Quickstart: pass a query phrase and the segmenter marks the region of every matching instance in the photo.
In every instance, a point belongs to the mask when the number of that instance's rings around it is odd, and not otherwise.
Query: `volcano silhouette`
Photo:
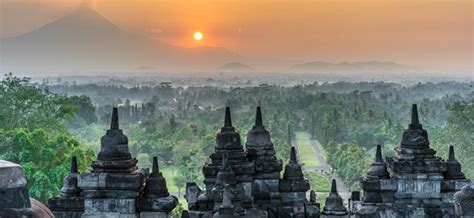
[[[160,67],[192,66],[198,64],[202,66],[214,66],[220,63],[240,58],[240,56],[223,48],[204,47],[190,48],[184,48],[173,46],[158,40],[142,35],[125,31],[121,29],[99,13],[89,7],[82,5],[71,13],[59,19],[30,32],[19,36],[1,40],[1,62],[3,66],[1,70],[36,71],[51,71],[112,70],[135,69],[139,66],[146,65]]]

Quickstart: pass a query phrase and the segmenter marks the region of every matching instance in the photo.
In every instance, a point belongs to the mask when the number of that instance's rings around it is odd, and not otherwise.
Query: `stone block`
[[[306,216],[305,210],[305,206],[304,203],[297,203],[293,205],[293,217],[297,218],[300,217],[305,218]]]
[[[87,213],[83,214],[81,218],[138,218],[138,214],[125,214],[110,212],[98,212],[94,213]]]
[[[121,173],[84,173],[78,176],[78,186],[82,189],[101,189],[124,190],[137,190],[143,187],[144,182],[145,178],[145,172],[141,173],[140,171],[136,173],[127,174]]]
[[[310,189],[310,185],[308,180],[280,180],[280,184],[279,184],[281,193],[282,192],[305,192],[309,190]]]
[[[307,201],[306,197],[306,193],[304,192],[284,192],[286,193],[281,193],[282,200],[282,204],[284,205],[290,203],[303,203]]]
[[[79,211],[83,211],[84,209],[84,199],[81,197],[70,197],[64,198],[60,197],[56,197],[51,199],[48,201],[48,206],[53,212],[56,211],[67,211],[75,211],[73,210]]]
[[[83,212],[73,211],[52,211],[55,217],[56,218],[81,218],[83,214]]]
[[[441,192],[456,192],[462,189],[462,187],[466,186],[466,185],[470,184],[470,180],[464,179],[460,180],[445,180],[441,181]]]
[[[197,211],[189,210],[188,213],[189,214],[189,218],[212,218],[213,216],[213,215],[212,211]]]
[[[82,191],[82,193],[85,198],[107,198],[112,199],[110,198],[123,199],[133,199],[139,196],[139,192],[134,190],[86,190]]]
[[[102,213],[107,213],[128,214],[135,214],[136,212],[136,200],[134,199],[109,199],[105,198],[107,199],[85,199],[84,203],[85,213],[85,214]]]
[[[397,180],[397,192],[394,194],[395,198],[439,198],[442,196],[440,195],[441,189],[441,185],[440,181],[424,180]]]
[[[252,188],[252,183],[250,182],[245,182],[241,183],[241,184],[244,191],[243,196],[245,198],[252,198],[253,189]]]
[[[308,218],[318,218],[320,213],[320,205],[315,203],[316,204],[305,204],[305,217]]]
[[[396,180],[390,179],[381,179],[380,182],[380,190],[387,191],[396,191],[397,189],[397,184]]]
[[[254,191],[257,192],[279,192],[279,179],[264,179],[260,180],[254,180]]]
[[[167,196],[169,197],[157,198],[139,198],[137,202],[138,202],[138,210],[144,212],[170,212],[176,207],[178,203],[178,199],[174,196]]]
[[[14,188],[25,187],[27,183],[23,173],[23,171],[20,165],[6,161],[2,160],[0,160],[0,188],[5,189]]]
[[[454,194],[455,208],[455,212],[457,216],[462,217],[474,217],[474,183],[465,186],[460,190],[462,191],[457,192]]]
[[[6,161],[0,159],[0,190],[1,196],[0,205],[0,209],[7,208],[19,208],[17,209],[26,208],[31,208],[27,187],[27,182],[24,176],[23,171],[20,165]]]
[[[173,218],[172,213],[168,212],[141,212],[140,214],[140,218]]]

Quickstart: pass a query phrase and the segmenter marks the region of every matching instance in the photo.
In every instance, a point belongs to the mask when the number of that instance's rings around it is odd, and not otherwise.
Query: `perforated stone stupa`
[[[159,171],[157,158],[153,158],[153,168],[150,174],[144,169],[138,169],[136,166],[137,160],[133,158],[128,149],[128,138],[119,127],[119,121],[117,108],[113,109],[110,129],[107,132],[101,139],[101,149],[96,159],[92,164],[92,171],[79,174],[77,171],[76,157],[72,157],[71,172],[64,180],[64,184],[60,195],[50,200],[49,203],[56,217],[160,217],[171,217],[171,212],[176,206],[178,202],[176,197],[169,195],[167,189],[165,180]]]
[[[399,147],[395,149],[397,156],[383,158],[382,146],[377,145],[374,159],[365,175],[359,181],[363,193],[352,192],[351,199],[342,199],[337,192],[336,180],[332,180],[332,186],[323,209],[316,200],[316,193],[310,189],[310,184],[304,176],[295,147],[291,148],[290,162],[284,166],[276,157],[274,147],[269,132],[264,128],[261,107],[257,107],[255,123],[248,133],[245,147],[241,144],[240,136],[232,125],[230,107],[225,109],[224,125],[216,137],[216,143],[214,151],[202,169],[205,187],[201,188],[194,182],[187,182],[185,197],[189,207],[182,213],[183,218],[220,218],[241,217],[252,218],[275,217],[333,218],[344,217],[378,217],[382,218],[429,217],[453,218],[458,217],[474,217],[474,185],[467,179],[462,171],[461,164],[456,160],[454,147],[449,145],[449,155],[447,161],[435,156],[436,151],[430,148],[428,133],[419,122],[417,106],[413,104],[411,121],[404,133]],[[96,160],[91,164],[92,171],[82,173],[78,171],[78,157],[71,157],[70,172],[64,179],[59,195],[49,200],[48,204],[51,211],[43,205],[28,196],[27,182],[19,165],[0,160],[0,217],[22,216],[27,217],[35,216],[52,217],[51,212],[58,218],[75,217],[142,217],[171,217],[171,211],[178,205],[178,200],[168,192],[165,179],[160,171],[157,157],[153,158],[152,170],[137,169],[137,161],[128,150],[128,138],[120,129],[117,109],[113,108],[110,130],[101,138],[101,148]],[[349,200],[346,208],[345,200]]]
[[[355,217],[455,217],[455,209],[453,195],[463,187],[470,184],[470,180],[467,180],[461,170],[461,166],[455,158],[453,146],[449,146],[449,158],[445,161],[435,155],[436,151],[430,148],[427,131],[422,126],[419,121],[417,105],[412,105],[412,111],[411,122],[403,134],[401,145],[395,149],[398,155],[394,157],[387,157],[385,162],[382,158],[381,147],[377,146],[376,156],[366,176],[360,179],[360,183],[363,190],[363,198],[359,201],[352,201],[352,212]]]
[[[189,206],[185,214],[192,218],[199,217],[319,217],[319,205],[315,199],[315,195],[308,201],[306,195],[310,188],[308,180],[304,178],[301,166],[297,160],[295,148],[292,148],[290,163],[286,164],[283,179],[280,175],[283,168],[281,160],[276,159],[274,146],[271,140],[270,134],[263,125],[261,106],[256,109],[255,123],[248,133],[245,149],[241,144],[240,136],[232,125],[230,108],[226,106],[224,124],[216,138],[215,152],[210,155],[210,159],[203,167],[205,191],[192,182],[187,183],[186,192],[186,199]]]

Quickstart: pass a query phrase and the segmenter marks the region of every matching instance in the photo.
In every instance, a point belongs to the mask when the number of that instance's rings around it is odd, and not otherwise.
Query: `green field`
[[[320,174],[320,173],[309,171],[304,171],[304,173],[305,177],[309,180],[311,187],[311,189],[315,191],[317,195],[317,200],[321,205],[321,207],[323,207],[325,203],[325,201],[330,191],[331,185],[330,180],[325,176]]]
[[[327,152],[323,146],[322,147],[320,143],[318,147],[325,160],[327,161],[328,157]]]
[[[298,147],[298,151],[300,160],[305,166],[314,167],[320,166],[320,164],[313,152],[313,149],[310,142],[310,134],[306,132],[302,132],[298,131],[296,133],[295,131]]]
[[[302,162],[305,166],[316,167],[321,165],[318,159],[314,154],[312,146],[310,140],[310,134],[306,132],[297,131],[295,132],[296,138],[298,145],[298,151],[301,164]],[[317,200],[321,205],[321,207],[324,207],[325,201],[329,193],[330,189],[330,181],[327,177],[316,172],[310,171],[304,171],[305,177],[310,181],[311,189],[315,191],[317,195]],[[322,150],[324,156],[325,156],[324,151]]]
[[[178,192],[178,188],[174,183],[173,178],[174,178],[176,174],[175,173],[177,172],[173,166],[169,166],[163,165],[161,169],[160,167],[160,170],[165,178],[166,180],[167,187],[169,192]],[[181,192],[184,192],[184,186],[181,190]]]

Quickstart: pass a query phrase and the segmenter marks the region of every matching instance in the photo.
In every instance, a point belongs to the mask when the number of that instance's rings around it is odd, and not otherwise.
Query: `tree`
[[[474,153],[474,98],[469,101],[461,101],[448,106],[449,113],[448,114],[447,125],[442,129],[438,135],[435,135],[431,143],[434,148],[439,152],[441,156],[447,157],[448,151],[448,147],[452,144],[455,148],[456,158],[461,162],[463,171],[468,178],[474,178],[474,168],[468,166],[474,166],[474,158],[472,154]]]
[[[288,121],[287,126],[287,142],[288,146],[290,146],[291,148],[292,144],[292,133],[290,124]]]
[[[77,117],[82,118],[87,124],[91,124],[94,123],[98,121],[98,119],[95,113],[95,108],[92,104],[91,100],[88,96],[82,95],[80,96],[72,96],[68,99],[71,101],[72,105],[76,107],[76,111]]]
[[[64,121],[74,118],[76,109],[68,97],[51,93],[48,89],[39,88],[30,83],[28,78],[18,78],[9,73],[0,83],[0,104],[3,104],[0,108],[0,149],[1,153],[0,158],[20,164],[24,169],[28,184],[30,196],[44,202],[58,193],[63,177],[67,174],[71,156],[76,155],[79,161],[79,170],[86,170],[94,157],[93,151],[80,144],[78,140],[65,128]]]
[[[186,177],[182,174],[181,173],[177,173],[173,178],[173,181],[176,186],[177,186],[178,190],[178,197],[182,196],[181,195],[181,191],[183,187],[184,189],[184,185],[185,187],[187,181]]]
[[[316,137],[315,132],[316,128],[316,124],[315,115],[313,114],[311,114],[311,118],[310,129],[311,139],[315,139]]]
[[[93,151],[81,145],[73,136],[66,132],[55,133],[51,133],[41,128],[31,131],[21,128],[17,128],[0,137],[6,147],[0,147],[4,151],[0,158],[21,164],[24,170],[28,183],[29,192],[32,197],[44,202],[58,193],[61,186],[63,178],[69,171],[70,159],[73,154],[78,157],[79,170],[85,170],[94,159],[94,155]]]
[[[69,99],[65,96],[54,94],[47,89],[39,88],[31,84],[29,78],[21,78],[15,77],[11,74],[7,74],[5,78],[0,83],[0,104],[2,105],[0,108],[0,128],[6,130],[11,130],[20,127],[31,130],[38,128],[46,127],[50,130],[53,131],[64,128],[62,121],[73,118],[76,108],[71,103]]]

